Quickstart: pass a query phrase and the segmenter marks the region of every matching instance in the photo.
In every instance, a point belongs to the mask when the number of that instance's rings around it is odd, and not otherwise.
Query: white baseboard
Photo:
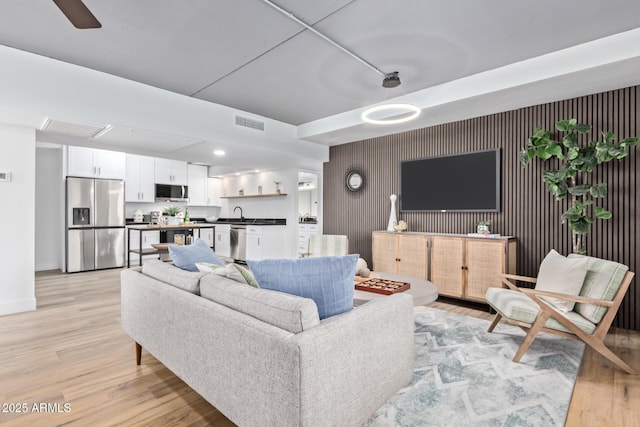
[[[35,297],[30,299],[18,301],[0,302],[0,315],[5,315],[23,312],[28,311],[32,311],[36,309],[36,301]]]
[[[59,270],[61,269],[58,263],[43,263],[41,264],[36,264],[35,267],[35,271],[42,271],[55,270]]]

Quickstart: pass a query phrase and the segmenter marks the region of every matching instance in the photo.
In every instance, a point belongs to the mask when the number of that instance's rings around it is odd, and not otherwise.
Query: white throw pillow
[[[587,272],[588,262],[587,258],[567,258],[552,249],[544,259],[540,266],[535,289],[545,291],[578,296],[582,287]],[[540,297],[553,305],[561,312],[566,313],[573,310],[575,302],[551,297]]]

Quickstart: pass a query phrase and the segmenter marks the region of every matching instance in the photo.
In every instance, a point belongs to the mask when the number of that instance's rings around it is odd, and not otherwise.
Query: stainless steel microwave
[[[188,201],[188,186],[184,185],[175,185],[155,184],[155,200],[165,202],[165,201],[178,202],[184,202]]]

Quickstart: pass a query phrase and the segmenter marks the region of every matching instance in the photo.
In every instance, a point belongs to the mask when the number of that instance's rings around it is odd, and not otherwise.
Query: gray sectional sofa
[[[232,421],[241,426],[356,426],[364,424],[373,412],[410,381],[413,375],[414,353],[413,305],[411,295],[397,295],[376,299],[350,311],[320,321],[314,300],[268,290],[252,288],[213,273],[208,274],[187,272],[160,262],[153,262],[140,267],[122,271],[122,327],[137,345],[150,353]]]

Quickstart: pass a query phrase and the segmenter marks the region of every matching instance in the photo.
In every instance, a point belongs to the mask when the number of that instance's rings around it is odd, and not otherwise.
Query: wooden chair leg
[[[604,357],[608,359],[618,367],[623,370],[632,375],[637,375],[638,373],[614,353],[602,342],[598,340],[589,340],[584,342]]]
[[[499,323],[502,317],[503,316],[499,313],[497,313],[489,328],[488,327],[488,332],[491,333]]]
[[[523,342],[516,353],[512,360],[517,363],[519,362],[521,358],[532,343],[536,337],[538,333],[542,330],[549,316],[548,314],[543,311],[538,315],[538,317],[531,327]]]
[[[140,344],[136,342],[135,344],[136,352],[136,363],[137,365],[141,365],[141,356],[142,348]]]

